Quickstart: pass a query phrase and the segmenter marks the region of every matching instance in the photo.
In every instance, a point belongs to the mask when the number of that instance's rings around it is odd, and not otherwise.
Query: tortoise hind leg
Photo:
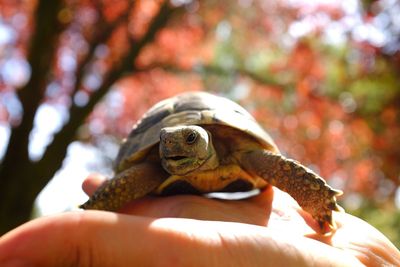
[[[241,158],[241,162],[244,168],[251,173],[259,176],[272,185],[286,192],[294,198],[304,210],[311,214],[314,219],[316,219],[322,232],[326,232],[335,227],[332,217],[332,211],[339,211],[343,209],[336,203],[336,196],[341,195],[341,191],[331,188],[325,181],[325,180],[309,169],[294,160],[288,159],[281,155],[265,150],[257,150],[244,153]]]
[[[133,200],[144,196],[156,189],[169,175],[163,170],[159,164],[145,162],[133,166],[118,174],[113,178],[103,183],[89,199],[86,203],[80,205],[80,208],[85,209],[90,209],[115,211],[121,208],[126,204]]]

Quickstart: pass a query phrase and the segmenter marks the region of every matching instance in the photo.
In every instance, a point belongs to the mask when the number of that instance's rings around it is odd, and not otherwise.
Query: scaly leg
[[[311,214],[313,218],[317,220],[321,229],[321,232],[325,232],[335,227],[332,217],[332,211],[339,211],[343,209],[336,203],[336,196],[342,195],[341,191],[333,189],[326,183],[324,179],[319,176],[311,170],[297,162],[266,150],[257,150],[243,153],[240,160],[244,168],[251,173],[259,176],[272,185],[286,192],[294,198],[304,210]]]
[[[90,209],[114,211],[119,209],[131,201],[144,196],[156,189],[169,175],[161,168],[160,164],[148,163],[144,162],[133,166],[118,174],[113,178],[103,183],[90,198],[86,203],[80,205],[80,208],[85,209]]]

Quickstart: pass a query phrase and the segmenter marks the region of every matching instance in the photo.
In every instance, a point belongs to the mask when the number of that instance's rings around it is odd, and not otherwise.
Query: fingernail
[[[3,262],[0,262],[0,266],[5,267],[34,267],[34,265],[25,261],[21,259],[14,259]]]

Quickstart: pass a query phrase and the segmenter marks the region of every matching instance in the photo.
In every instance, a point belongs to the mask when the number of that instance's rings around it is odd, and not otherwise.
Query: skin
[[[338,229],[328,237],[315,233],[313,229],[318,225],[309,215],[301,210],[295,201],[286,194],[270,187],[261,194],[245,201],[224,201],[195,196],[177,196],[162,198],[145,198],[132,202],[116,213],[100,211],[70,212],[34,220],[13,230],[0,238],[0,265],[5,267],[14,266],[400,266],[400,253],[388,239],[367,223],[346,213],[333,212]],[[91,195],[105,179],[99,176],[90,176],[83,185],[85,192]]]

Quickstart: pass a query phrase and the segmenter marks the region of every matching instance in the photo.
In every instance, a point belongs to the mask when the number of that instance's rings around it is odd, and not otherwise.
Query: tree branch
[[[119,64],[116,65],[109,73],[98,90],[93,93],[87,105],[82,107],[74,105],[71,107],[70,114],[70,119],[60,132],[55,135],[53,141],[48,147],[42,158],[36,165],[36,171],[41,173],[41,180],[36,182],[37,190],[38,192],[47,183],[54,173],[57,170],[61,167],[62,159],[65,157],[67,148],[69,144],[74,138],[77,130],[93,109],[96,104],[100,101],[109,90],[112,85],[125,73],[135,71],[134,62],[144,46],[151,42],[155,37],[158,31],[166,25],[168,19],[177,8],[170,8],[168,1],[165,1],[161,7],[158,13],[153,19],[149,26],[147,31],[143,37],[137,42]]]
[[[85,70],[93,59],[93,56],[97,47],[101,44],[106,42],[110,37],[115,29],[123,23],[127,21],[128,19],[134,3],[134,1],[129,1],[128,6],[125,12],[112,22],[107,24],[106,24],[104,28],[102,27],[98,30],[96,35],[91,43],[88,51],[84,58],[82,59],[77,68],[76,73],[76,80],[74,88],[71,96],[74,96],[79,90],[82,86],[82,81],[85,74]],[[101,15],[99,20],[103,21],[103,16]],[[98,12],[101,14],[101,11]]]
[[[202,65],[196,66],[190,69],[183,69],[178,66],[167,64],[153,64],[144,68],[137,69],[137,71],[146,72],[156,68],[160,68],[173,73],[184,73],[182,74],[192,73],[200,75],[208,74],[209,75],[227,76],[239,75],[250,78],[257,83],[287,89],[295,86],[291,83],[286,82],[281,82],[271,76],[267,75],[261,75],[255,72],[250,71],[244,68],[226,69],[222,67],[214,65]]]

